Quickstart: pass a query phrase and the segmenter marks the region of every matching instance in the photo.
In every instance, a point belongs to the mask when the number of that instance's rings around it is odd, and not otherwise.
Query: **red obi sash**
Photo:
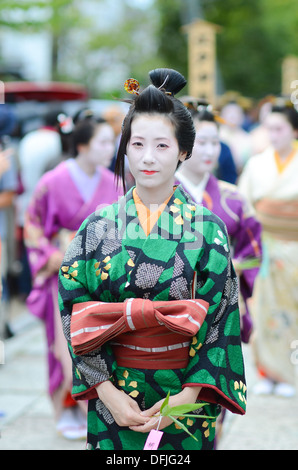
[[[73,307],[71,325],[71,343],[75,354],[82,355],[94,351],[108,341],[112,346],[119,366],[139,368],[156,369],[183,368],[187,365],[189,358],[189,338],[193,337],[199,330],[204,320],[208,310],[209,304],[201,299],[170,301],[152,301],[145,299],[129,299],[122,303],[88,302],[75,304]]]

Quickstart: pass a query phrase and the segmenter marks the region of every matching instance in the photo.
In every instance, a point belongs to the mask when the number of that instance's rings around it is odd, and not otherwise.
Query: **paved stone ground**
[[[46,391],[47,376],[45,357],[45,341],[42,323],[31,317],[23,306],[18,305],[17,314],[14,314],[12,324],[15,335],[4,343],[5,363],[0,366],[0,450],[84,450],[84,441],[69,441],[57,435],[54,422],[52,407]],[[256,380],[256,375],[251,358],[250,346],[244,345],[248,391],[248,401],[247,414],[243,416],[228,414],[224,427],[223,434],[218,447],[219,450],[298,450],[298,398],[285,399],[273,396],[255,396],[249,391]]]

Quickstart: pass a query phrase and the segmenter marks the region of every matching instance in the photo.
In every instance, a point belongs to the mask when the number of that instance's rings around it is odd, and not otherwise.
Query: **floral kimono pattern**
[[[256,332],[253,343],[254,353],[257,365],[261,373],[278,382],[285,382],[295,386],[296,380],[296,366],[292,356],[294,351],[298,333],[298,298],[297,294],[298,270],[298,153],[295,149],[283,163],[272,147],[268,147],[264,152],[254,156],[248,161],[239,180],[239,189],[255,208],[257,217],[262,225],[262,240],[264,251],[261,268],[255,284],[253,299],[251,310]]]
[[[91,215],[82,225],[67,251],[59,273],[59,303],[64,332],[68,342],[73,363],[73,396],[77,399],[89,399],[87,448],[107,450],[114,449],[143,449],[147,434],[139,433],[117,425],[109,412],[98,398],[95,388],[101,381],[112,380],[115,386],[136,399],[141,409],[146,409],[170,393],[175,395],[186,386],[202,386],[198,401],[207,402],[200,412],[213,418],[208,419],[200,418],[185,421],[191,433],[197,437],[196,441],[173,423],[165,429],[159,449],[212,449],[215,435],[215,420],[223,406],[235,413],[244,414],[246,407],[246,390],[243,357],[241,348],[238,300],[238,282],[231,263],[226,229],[221,220],[207,209],[194,203],[182,188],[178,185],[150,233],[146,236],[139,222],[132,189],[115,204]],[[78,356],[73,351],[71,337],[72,308],[79,303],[96,301],[118,303],[132,298],[154,301],[173,301],[189,299],[201,299],[210,305],[205,319],[195,336],[189,340],[187,347],[187,362],[184,368],[160,368],[153,352],[147,352],[148,368],[133,368],[117,364],[115,349],[111,340],[92,352]],[[182,335],[180,340],[187,341]]]

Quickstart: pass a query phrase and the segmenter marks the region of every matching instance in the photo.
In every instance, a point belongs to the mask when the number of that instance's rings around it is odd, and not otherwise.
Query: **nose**
[[[205,148],[206,155],[209,157],[212,157],[214,155],[215,149],[213,144],[212,143],[208,143]]]
[[[147,164],[151,164],[155,162],[155,160],[154,153],[150,147],[146,147],[145,149],[144,147],[143,155],[142,157],[143,163]]]

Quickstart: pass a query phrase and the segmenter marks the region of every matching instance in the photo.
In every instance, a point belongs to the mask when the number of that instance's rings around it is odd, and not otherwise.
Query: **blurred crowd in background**
[[[82,103],[76,104],[77,110],[73,115],[65,113],[65,103],[49,103],[48,110],[44,110],[42,115],[36,115],[32,125],[32,113],[27,123],[28,132],[26,128],[26,117],[22,116],[22,126],[20,126],[20,118],[10,104],[0,106],[0,135],[1,143],[0,166],[0,230],[2,246],[2,302],[6,303],[5,316],[2,312],[1,330],[4,337],[11,334],[9,324],[9,300],[14,297],[25,300],[31,290],[31,277],[23,237],[24,217],[35,188],[42,175],[63,160],[73,157],[71,138],[75,120],[81,111],[88,107]],[[262,123],[272,104],[272,96],[266,97],[257,103],[252,103],[234,93],[228,93],[220,98],[219,115],[223,118],[220,125],[221,153],[214,173],[220,179],[236,185],[244,166],[251,156],[262,152],[269,144],[268,135]],[[114,152],[108,167],[113,171],[117,145],[126,108],[117,102],[103,101],[102,106],[96,104],[91,111],[105,120],[111,126],[114,137]],[[133,178],[127,168],[127,188],[133,186]]]

